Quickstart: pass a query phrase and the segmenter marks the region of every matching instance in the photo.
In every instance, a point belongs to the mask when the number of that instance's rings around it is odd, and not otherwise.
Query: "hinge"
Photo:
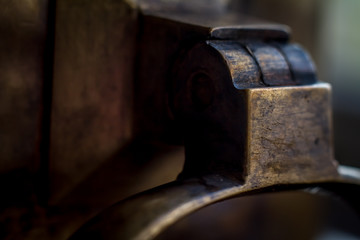
[[[284,34],[283,28],[272,30],[266,27],[242,27],[230,29],[226,28],[223,35],[218,28],[216,36],[228,36],[223,40],[208,40],[199,43],[177,59],[172,72],[173,91],[171,100],[174,116],[184,135],[185,152],[186,156],[184,170],[180,176],[182,178],[219,172],[230,174],[250,184],[263,185],[287,182],[318,181],[338,176],[336,168],[337,164],[333,157],[330,85],[318,82],[314,65],[309,56],[299,45],[290,43]]]

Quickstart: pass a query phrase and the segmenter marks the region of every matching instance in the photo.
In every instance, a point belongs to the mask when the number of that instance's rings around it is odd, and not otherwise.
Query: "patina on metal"
[[[298,46],[287,42],[288,37],[277,37],[283,34],[283,29],[256,28],[243,27],[224,28],[224,35],[218,27],[216,36],[240,36],[234,39],[217,39],[201,40],[186,46],[182,51],[178,50],[178,56],[171,69],[168,102],[175,122],[184,136],[185,153],[186,157],[183,171],[176,181],[139,194],[124,200],[103,212],[74,234],[72,239],[82,239],[88,237],[106,239],[152,239],[173,223],[192,212],[208,205],[227,198],[262,192],[309,188],[315,186],[319,186],[344,196],[356,208],[355,202],[349,193],[360,190],[360,171],[352,168],[339,167],[333,156],[331,112],[331,89],[329,84],[317,82],[314,66],[306,52]]]

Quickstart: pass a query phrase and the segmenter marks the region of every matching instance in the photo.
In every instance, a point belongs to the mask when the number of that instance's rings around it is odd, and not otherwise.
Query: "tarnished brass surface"
[[[262,185],[277,182],[286,183],[313,182],[336,178],[338,175],[336,168],[337,164],[334,160],[332,144],[332,138],[330,90],[329,84],[322,83],[308,86],[260,88],[246,90],[248,115],[246,151],[247,173],[247,181],[258,182]]]
[[[349,203],[358,208],[351,196],[351,191],[358,191],[360,175],[357,171],[349,169],[340,172],[333,155],[331,114],[330,85],[323,83],[318,83],[309,58],[303,50],[283,52],[286,43],[270,43],[260,38],[253,42],[244,41],[245,37],[240,40],[212,40],[198,43],[184,54],[180,54],[172,71],[172,98],[168,99],[172,106],[173,115],[184,136],[185,154],[185,163],[184,168],[177,181],[168,184],[131,197],[115,205],[96,217],[73,235],[72,239],[80,239],[92,236],[104,239],[152,239],[174,222],[196,210],[212,203],[232,197],[271,190],[296,189],[318,186],[342,195]]]
[[[256,59],[261,71],[262,75],[262,79],[265,84],[270,86],[274,86],[289,85],[291,82],[291,76],[290,69],[283,55],[279,50],[274,47],[267,44],[259,43],[250,43],[247,45],[251,52],[251,53]]]
[[[209,45],[210,45],[216,49],[222,54],[226,61],[229,66],[231,77],[233,81],[234,86],[238,89],[242,89],[252,87],[264,87],[265,85],[261,79],[261,73],[258,65],[255,60],[250,54],[244,45],[237,41],[209,41]],[[235,46],[238,51],[233,51]]]
[[[316,74],[315,76],[316,71],[315,67],[311,58],[299,45],[295,44],[279,44],[281,45],[276,45],[283,53],[286,60],[290,67],[293,80],[298,84],[310,84],[316,82]]]
[[[204,12],[208,4],[201,1],[197,2],[203,6],[196,11],[192,2],[166,2],[154,0],[154,4],[145,4],[149,1],[140,1],[141,17],[140,21],[141,29],[139,42],[137,70],[134,93],[136,96],[134,104],[136,110],[134,117],[134,129],[135,135],[140,135],[146,138],[177,143],[181,142],[182,134],[174,120],[168,106],[172,104],[169,100],[169,88],[172,84],[172,67],[178,64],[179,55],[184,54],[198,42],[210,39],[240,39],[244,41],[252,41],[260,36],[264,39],[282,42],[289,40],[289,28],[282,25],[273,24],[269,26],[264,24],[253,25],[258,22],[252,18],[227,11],[212,7],[210,19],[209,12]],[[177,8],[183,5],[182,12]],[[150,78],[152,84],[149,84]]]
[[[207,205],[231,197],[271,190],[293,189],[317,185],[341,195],[356,207],[360,199],[352,195],[352,191],[359,191],[359,170],[341,166],[338,169],[333,159],[331,133],[329,85],[316,83],[315,69],[308,55],[299,46],[288,43],[290,29],[281,25],[252,25],[263,22],[228,10],[228,0],[180,1],[146,0],[134,1],[92,0],[88,1],[0,0],[0,50],[2,54],[0,58],[0,167],[2,184],[15,193],[13,199],[3,192],[2,201],[12,206],[0,215],[5,234],[17,234],[9,238],[60,239],[66,238],[88,218],[119,199],[171,179],[181,164],[178,157],[174,165],[174,155],[183,147],[170,147],[166,144],[186,142],[186,161],[184,170],[177,181],[127,199],[102,214],[73,237],[123,238],[146,239],[154,237],[165,228],[187,214]],[[32,176],[28,171],[37,173],[40,167],[42,171],[37,184],[28,181]],[[50,202],[46,201],[47,193],[48,175],[50,179]],[[17,185],[8,180],[7,173],[16,181],[22,181]],[[40,200],[51,205],[39,205]]]
[[[309,188],[317,186],[323,187],[337,193],[341,193],[346,186],[346,177],[339,177],[327,180],[327,184],[323,182],[315,182],[303,184],[300,181],[297,185],[281,184],[279,182],[273,185],[264,185],[249,181],[243,185],[237,179],[222,175],[209,175],[175,182],[141,193],[125,200],[111,207],[95,218],[69,239],[99,238],[104,239],[134,239],[138,240],[153,239],[166,228],[181,218],[201,208],[213,203],[233,197],[240,197],[249,194],[271,191],[279,191],[289,189],[293,189]],[[354,185],[347,189],[348,193],[359,191],[359,185]],[[347,171],[356,171],[357,175],[357,181],[352,183],[359,183],[360,172],[348,168]],[[354,201],[352,206],[356,207],[356,201]],[[334,187],[327,187],[330,185]]]
[[[108,206],[132,194],[173,180],[183,165],[183,142],[187,148],[185,168],[177,181],[143,193],[121,202],[102,214],[73,237],[101,238],[125,238],[146,239],[155,237],[168,226],[191,212],[220,200],[255,193],[316,186],[337,193],[359,210],[360,197],[352,193],[359,190],[360,170],[343,166],[337,167],[333,160],[329,100],[330,89],[327,84],[317,84],[315,69],[309,57],[300,46],[288,43],[290,29],[282,25],[264,25],[263,21],[239,14],[229,5],[238,5],[227,0],[138,0],[61,0],[57,1],[35,0],[0,0],[0,174],[1,197],[0,216],[0,239],[66,239],[87,220]]]
[[[311,148],[318,136],[321,145],[313,147],[324,154],[321,159],[327,158],[330,162],[333,157],[330,149],[332,149],[331,132],[329,87],[324,85],[311,85],[307,87],[303,85],[314,80],[314,72],[308,74],[309,79],[303,78],[299,83],[293,79],[299,70],[291,68],[285,58],[277,58],[281,52],[271,44],[257,41],[257,45],[263,48],[276,50],[277,54],[272,63],[271,58],[267,51],[253,55],[248,48],[249,43],[235,40],[210,40],[196,45],[179,59],[173,70],[173,110],[174,116],[182,130],[185,139],[186,157],[183,174],[193,176],[202,172],[237,171],[243,172],[247,161],[255,156],[254,143],[256,138],[260,139],[261,144],[255,143],[260,152],[270,152],[265,148],[269,145],[262,137],[273,134],[269,141],[278,142],[281,147],[271,146],[273,150],[272,155],[278,150],[284,150],[285,145],[289,147],[286,158],[298,158],[297,153],[304,153],[311,150],[311,157],[319,158]],[[194,91],[193,87],[200,75],[202,80],[202,91]],[[311,140],[308,146],[303,144],[311,139],[309,133],[316,129],[319,135]],[[264,68],[257,63],[265,58],[269,58],[267,62],[263,62]],[[290,87],[284,88],[274,88],[284,84]],[[238,178],[244,178],[243,174],[237,174]],[[300,102],[305,106],[297,107]],[[301,121],[300,114],[305,114]],[[265,125],[270,123],[271,118],[273,125]],[[306,127],[308,132],[302,133]],[[255,138],[253,131],[257,131]]]
[[[268,24],[270,23],[262,24],[258,23],[254,24],[254,23],[247,25],[240,25],[232,26],[216,27],[211,30],[211,35],[214,39],[231,40],[235,39],[245,41],[250,41],[262,38],[263,40],[267,40],[285,42],[289,40],[289,36],[290,30],[288,26],[277,24]]]

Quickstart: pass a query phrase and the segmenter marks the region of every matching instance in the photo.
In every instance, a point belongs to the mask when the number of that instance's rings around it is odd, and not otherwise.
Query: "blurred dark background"
[[[360,71],[360,33],[358,29],[360,2],[356,0],[208,0],[201,1],[157,0],[124,1],[118,0],[65,0],[59,1],[37,0],[0,0],[0,186],[2,190],[0,204],[0,239],[65,239],[87,220],[108,206],[128,196],[173,180],[181,170],[184,156],[182,146],[169,144],[156,138],[142,138],[135,126],[137,114],[141,109],[135,109],[136,89],[148,89],[135,82],[137,40],[140,35],[138,5],[147,8],[163,6],[167,9],[195,9],[200,12],[223,12],[230,11],[290,26],[292,30],[292,41],[300,43],[309,51],[317,66],[319,79],[333,85],[333,102],[335,157],[342,164],[360,167],[360,154],[357,148],[360,134],[360,81],[357,75]],[[266,197],[261,200],[245,200],[237,205],[245,206],[239,212],[249,209],[256,210],[259,206],[272,212],[252,222],[268,222],[277,210],[285,215],[284,219],[301,213],[281,209],[289,202],[302,204],[310,213],[298,221],[291,223],[293,227],[317,216],[326,216],[325,212],[337,205],[331,201],[327,203],[297,194],[278,197]],[[239,214],[240,218],[232,221],[246,221]],[[221,212],[229,207],[225,206],[216,211]],[[338,218],[335,212],[329,219]]]

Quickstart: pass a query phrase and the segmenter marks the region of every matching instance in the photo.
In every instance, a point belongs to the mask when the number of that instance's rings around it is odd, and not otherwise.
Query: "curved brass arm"
[[[329,84],[317,82],[314,67],[308,55],[298,46],[276,38],[271,40],[259,38],[264,32],[256,29],[247,37],[248,28],[233,30],[242,39],[228,40],[207,40],[196,44],[177,59],[172,70],[170,102],[174,116],[184,136],[185,154],[185,164],[179,180],[139,194],[123,201],[108,209],[95,218],[77,232],[71,239],[99,238],[104,239],[133,239],[139,240],[152,239],[167,227],[186,215],[208,205],[228,198],[271,190],[296,189],[319,186],[343,196],[356,207],[354,198],[351,193],[360,189],[360,170],[347,167],[339,167],[333,157],[331,115],[331,88]]]
[[[309,183],[305,181],[296,183],[280,182],[269,184],[262,184],[259,186],[253,183],[242,183],[235,178],[217,174],[196,178],[189,179],[182,181],[177,181],[143,192],[118,203],[108,209],[93,219],[79,230],[71,239],[126,239],[147,240],[152,239],[168,227],[183,217],[199,209],[216,202],[230,198],[243,196],[256,193],[263,193],[269,191],[292,190],[319,186],[345,197],[360,214],[359,200],[354,193],[360,191],[360,170],[355,168],[340,166],[339,169],[340,175],[336,178],[323,181]]]

